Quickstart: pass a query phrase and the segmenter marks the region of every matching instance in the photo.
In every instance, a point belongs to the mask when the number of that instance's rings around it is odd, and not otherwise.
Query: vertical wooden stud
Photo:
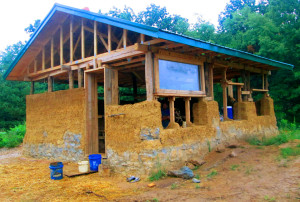
[[[213,101],[214,97],[214,93],[213,82],[213,68],[214,68],[213,64],[210,64],[209,69],[209,95],[212,99]]]
[[[74,56],[73,51],[73,16],[71,16],[70,23],[70,61],[71,65],[73,61],[73,54]]]
[[[145,55],[145,74],[146,88],[147,100],[150,101],[154,100],[153,89],[153,75],[154,77],[153,70],[153,59],[152,54],[151,52],[147,52]]]
[[[96,58],[97,52],[97,46],[98,42],[97,41],[97,21],[94,21],[94,55]]]
[[[264,79],[265,75],[263,73],[262,76],[262,89],[265,89],[265,77]]]
[[[169,97],[169,102],[170,118],[170,124],[168,125],[174,125],[175,123],[175,97]]]
[[[55,67],[54,66],[54,37],[52,37],[51,40],[50,56],[51,58],[50,57],[51,63],[51,68]]]
[[[30,92],[31,95],[34,94],[34,88],[35,84],[34,86],[35,82],[33,81],[31,81],[31,85]]]
[[[48,92],[53,92],[53,80],[51,76],[48,76]]]
[[[237,86],[237,100],[238,102],[242,102],[242,91],[241,93],[242,89],[242,86]]]
[[[42,70],[45,70],[45,47],[43,47],[42,52]]]
[[[81,68],[78,68],[78,88],[84,87],[83,86],[83,77],[82,72],[83,72]]]
[[[85,35],[84,24],[84,20],[82,17],[81,24],[81,51],[82,61],[85,57]]]
[[[191,117],[190,110],[190,102],[191,98],[190,97],[187,97],[184,99],[185,103],[185,110],[186,122],[187,126],[191,126],[192,124],[190,120],[190,115]]]
[[[118,105],[119,101],[119,97],[118,82],[118,70],[107,67],[105,67],[104,70],[104,99],[105,105]]]
[[[61,25],[60,30],[60,65],[63,65],[63,28]]]
[[[110,54],[111,51],[111,47],[112,49],[111,44],[112,46],[111,41],[111,25],[108,25],[108,51]]]
[[[143,44],[145,40],[145,35],[143,34],[140,35],[141,40],[141,44]]]
[[[72,70],[71,70],[67,73],[69,73],[69,89],[73,89],[74,87],[74,75]]]
[[[201,78],[200,76],[201,80],[201,89],[199,89],[205,93],[206,92],[205,87],[205,78],[204,67],[204,63],[202,63],[202,65],[200,67],[200,72]]]
[[[227,68],[225,68],[222,75],[222,81],[223,97],[223,116],[224,120],[228,119],[227,106],[227,89],[226,78],[227,80],[226,76]]]
[[[127,43],[127,30],[125,29],[123,29],[123,48],[126,49]]]
[[[34,73],[38,72],[37,71],[37,59],[35,57],[34,62]]]

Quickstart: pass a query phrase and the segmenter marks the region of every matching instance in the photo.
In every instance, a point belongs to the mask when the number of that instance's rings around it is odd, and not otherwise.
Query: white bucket
[[[79,169],[80,174],[81,173],[88,172],[88,166],[89,162],[87,161],[80,161],[79,163],[78,161]]]

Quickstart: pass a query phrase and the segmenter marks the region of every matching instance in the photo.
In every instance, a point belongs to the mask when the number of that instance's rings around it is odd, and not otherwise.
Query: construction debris
[[[200,183],[202,181],[198,180],[200,179],[194,178],[193,177],[192,182],[196,183]]]
[[[155,183],[151,183],[147,185],[149,188],[152,188],[156,186],[156,184]]]
[[[132,183],[140,181],[140,178],[139,177],[131,176],[127,178],[127,182],[131,182]]]

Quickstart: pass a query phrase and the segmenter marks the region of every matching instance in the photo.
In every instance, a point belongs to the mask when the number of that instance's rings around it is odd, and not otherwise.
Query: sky
[[[147,6],[153,3],[162,7],[166,7],[168,12],[171,14],[177,14],[188,19],[190,23],[195,23],[198,17],[200,16],[205,20],[210,22],[216,26],[218,25],[218,16],[220,12],[224,10],[226,5],[231,0],[156,0],[0,0],[0,25],[1,29],[0,34],[0,51],[4,51],[7,46],[17,43],[19,41],[24,41],[29,39],[29,35],[23,30],[37,19],[43,20],[55,3],[58,3],[69,6],[79,8],[89,7],[91,12],[98,12],[100,8],[103,13],[108,12],[114,6],[122,10],[125,5],[132,8],[136,14],[140,11],[145,10]]]

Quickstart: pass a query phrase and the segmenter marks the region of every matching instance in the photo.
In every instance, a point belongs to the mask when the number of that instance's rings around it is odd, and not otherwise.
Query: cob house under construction
[[[136,172],[145,174],[154,169],[158,161],[164,167],[182,166],[187,159],[199,158],[208,152],[208,147],[213,148],[221,144],[227,144],[237,139],[242,139],[251,136],[268,136],[278,133],[272,100],[268,93],[268,77],[272,70],[283,68],[293,70],[292,65],[251,54],[136,23],[58,4],[56,3],[5,74],[6,80],[25,81],[31,82],[31,92],[26,98],[26,133],[23,145],[24,153],[37,158],[52,158],[57,160],[74,161],[85,159],[88,154],[102,153],[107,159],[110,166],[117,172]],[[169,124],[165,129],[162,125],[162,103],[167,103],[169,108]],[[35,94],[34,86],[36,82],[48,82],[48,92]],[[233,104],[233,117],[228,117],[227,106],[232,101],[227,98],[235,100]],[[58,83],[68,84],[68,90],[53,91]],[[218,103],[214,98],[214,89],[218,88],[221,96]],[[185,124],[177,123],[176,113],[180,114]],[[261,99],[253,101],[253,94],[261,94]],[[261,87],[253,87],[250,82],[254,79]]]

